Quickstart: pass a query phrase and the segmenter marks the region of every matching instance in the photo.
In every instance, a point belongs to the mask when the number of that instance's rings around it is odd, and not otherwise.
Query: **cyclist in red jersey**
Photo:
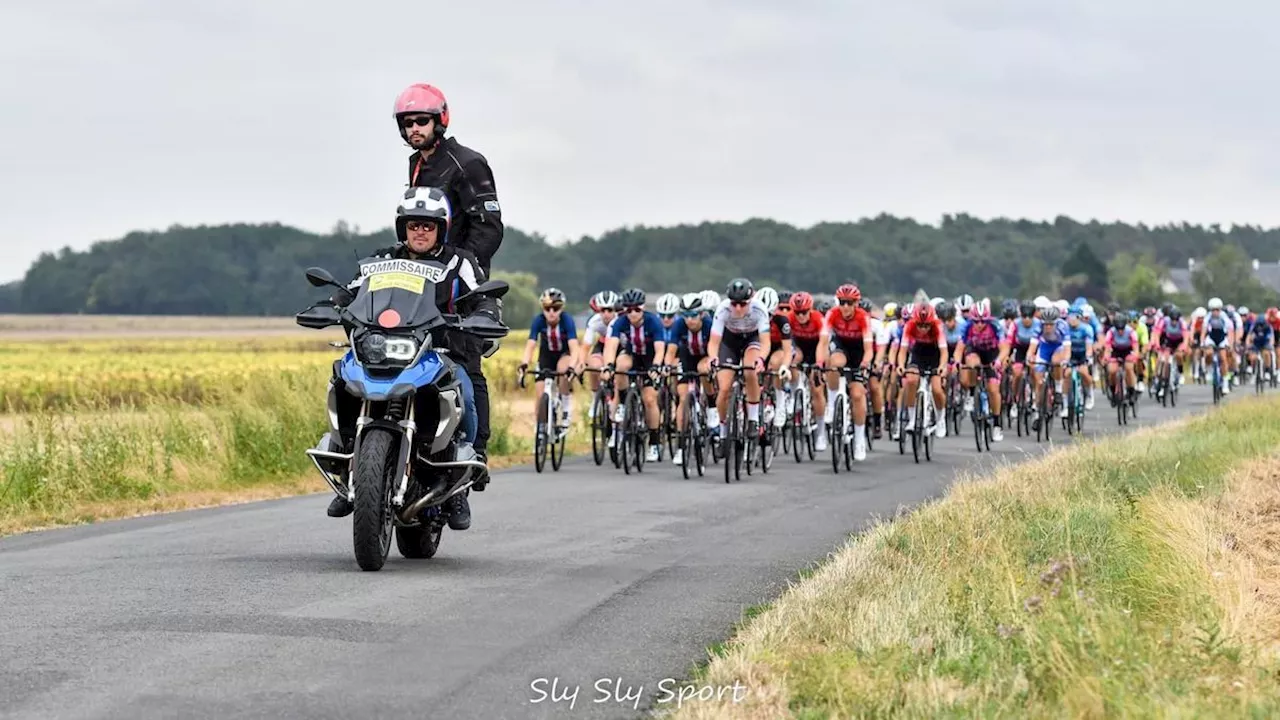
[[[914,399],[918,388],[920,372],[937,370],[930,383],[936,416],[929,419],[935,427],[926,424],[926,432],[933,430],[939,438],[945,437],[946,423],[935,422],[945,413],[946,398],[942,382],[948,367],[948,346],[943,325],[930,302],[923,302],[916,305],[904,329],[897,360],[898,372],[904,376],[903,397],[910,405],[907,427],[914,426],[916,413]]]
[[[832,372],[851,365],[867,371],[874,356],[874,347],[870,315],[858,306],[861,298],[860,290],[853,284],[840,285],[836,292],[837,305],[828,312],[818,347],[818,365],[827,369],[828,404],[823,419],[828,423],[832,421],[833,405],[839,386],[839,373]],[[854,459],[861,462],[866,456],[866,386],[860,382],[849,382],[848,387],[849,407],[854,427]]]
[[[812,296],[806,292],[797,292],[791,298],[791,311],[789,316],[793,341],[797,362],[816,366],[818,360],[818,351],[824,326],[823,316],[815,310]],[[821,392],[822,384],[821,374],[809,374],[808,380],[811,384],[813,410],[819,425],[815,442],[815,451],[822,452],[827,449],[824,414],[826,405],[825,393]]]

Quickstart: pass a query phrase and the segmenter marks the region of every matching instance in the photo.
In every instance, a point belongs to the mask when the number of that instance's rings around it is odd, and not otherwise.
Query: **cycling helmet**
[[[764,306],[767,311],[771,313],[776,309],[779,302],[777,290],[769,286],[761,287],[756,293],[755,296]]]
[[[912,319],[918,323],[926,323],[932,321],[936,316],[934,305],[930,302],[922,302],[915,305],[912,312]]]
[[[824,314],[831,310],[833,306],[833,301],[828,297],[823,297],[815,301],[815,310],[820,313]]]
[[[1168,318],[1175,321],[1180,320],[1182,316],[1182,312],[1179,308],[1175,306],[1171,306],[1167,313]]]
[[[1152,306],[1146,306],[1142,311],[1142,315],[1149,318],[1154,317],[1156,313],[1156,309]]]
[[[886,320],[892,320],[897,319],[899,307],[897,303],[889,302],[884,305],[884,315]]]
[[[737,278],[728,283],[726,294],[729,300],[740,302],[749,301],[754,294],[754,287],[749,279],[743,278]]]
[[[1094,309],[1089,303],[1085,303],[1081,308],[1083,316],[1086,318],[1092,318],[1094,315]]]
[[[1033,300],[1034,306],[1038,309],[1042,309],[1052,305],[1047,297],[1043,295],[1039,295]]]
[[[1049,305],[1041,310],[1041,320],[1046,323],[1055,323],[1059,318],[1059,311],[1055,306]]]
[[[982,321],[990,320],[992,316],[991,313],[991,304],[989,298],[984,298],[976,303],[970,314],[971,319]]]
[[[1201,306],[1196,308],[1193,312],[1193,318],[1201,318],[1207,316],[1207,311],[1205,307]]]
[[[801,291],[792,295],[791,300],[791,305],[792,311],[798,313],[812,310],[814,305],[814,298],[807,292]]]
[[[1236,309],[1234,305],[1232,304],[1227,304],[1224,309],[1229,313],[1235,313]]]
[[[858,307],[866,312],[870,313],[873,307],[873,303],[869,299],[863,298],[858,303]]]
[[[934,297],[929,300],[929,304],[936,309],[938,305],[944,302],[944,298],[940,297]]]
[[[1020,304],[1019,311],[1021,316],[1025,318],[1029,317],[1033,317],[1037,309],[1036,305],[1032,302],[1028,301],[1024,301]]]
[[[1212,297],[1208,302],[1208,310],[1219,310],[1223,309],[1223,301],[1217,297]]]
[[[1108,313],[1112,314],[1120,312],[1121,308],[1118,302],[1112,302],[1108,303],[1107,308]]]
[[[543,291],[540,297],[540,302],[543,308],[558,307],[562,307],[565,303],[565,297],[563,293],[560,289],[553,287],[549,287]]]
[[[955,299],[955,306],[961,313],[971,311],[975,303],[974,298],[968,294],[962,294]]]
[[[793,295],[792,291],[784,291],[786,290],[778,292],[778,303],[780,306],[785,305],[789,307],[790,302]]]
[[[644,306],[646,300],[646,296],[644,290],[637,288],[632,288],[625,291],[622,295],[621,304],[626,307]]]
[[[402,121],[403,116],[425,114],[433,116],[435,120],[434,137],[433,142],[438,142],[443,136],[449,124],[449,109],[444,95],[437,87],[423,83],[416,83],[403,90],[395,99],[393,116],[402,139],[408,142],[408,135]]]
[[[836,291],[835,296],[838,301],[852,301],[856,303],[862,298],[860,290],[856,284],[851,283],[847,283],[839,286]]]
[[[1087,300],[1084,296],[1077,296],[1074,300],[1072,304],[1076,306],[1081,307],[1089,302]]]
[[[656,303],[655,308],[658,313],[664,315],[674,315],[680,310],[680,298],[673,293],[666,293],[659,297]]]
[[[1059,299],[1053,303],[1053,307],[1058,311],[1059,316],[1065,315],[1069,308],[1069,305],[1065,299]]]
[[[1161,314],[1168,316],[1173,306],[1173,304],[1169,302],[1165,302],[1161,305],[1160,310]]]
[[[613,308],[620,300],[618,293],[608,290],[598,292],[593,296],[590,302],[591,309],[595,312],[600,312],[604,310]]]
[[[687,293],[681,298],[680,305],[681,311],[686,314],[699,314],[703,308],[703,299],[701,293]]]
[[[411,187],[406,190],[396,211],[395,230],[399,242],[403,244],[407,241],[405,226],[412,221],[426,221],[435,223],[438,231],[438,242],[442,243],[447,236],[451,220],[451,210],[448,199],[443,191],[437,188],[421,187]]]
[[[1242,316],[1246,316],[1250,314],[1250,312],[1247,306],[1242,306],[1238,308],[1238,313]]]
[[[945,300],[937,305],[936,311],[939,318],[945,321],[954,320],[956,316],[956,308],[954,304]]]
[[[1083,317],[1083,311],[1081,307],[1072,305],[1068,308],[1067,313],[1067,318],[1075,318],[1079,319]]]
[[[1134,321],[1128,314],[1122,312],[1117,314],[1113,322],[1120,326],[1125,326]]]
[[[702,306],[704,310],[713,312],[717,309],[721,302],[721,297],[715,290],[705,290],[701,292],[702,302]]]
[[[1010,320],[1015,319],[1018,314],[1018,307],[1019,303],[1013,299],[1005,299],[1002,304],[1002,315],[1003,319]]]

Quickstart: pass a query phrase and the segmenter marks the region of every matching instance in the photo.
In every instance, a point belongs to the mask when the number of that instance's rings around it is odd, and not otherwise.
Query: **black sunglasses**
[[[403,117],[400,123],[402,127],[407,129],[419,125],[425,127],[429,125],[434,118],[429,115]]]
[[[840,300],[839,303],[842,306],[849,306],[856,305],[858,301],[850,300]]]
[[[628,313],[643,312],[643,306],[630,306],[625,308],[626,312]]]
[[[424,222],[420,221],[412,221],[405,224],[406,229],[410,231],[420,231],[435,227],[435,223]]]
[[[665,313],[660,316],[663,319],[673,319],[676,317],[676,313]]]
[[[751,301],[742,301],[732,300],[730,305],[737,307],[743,307],[749,305]]]

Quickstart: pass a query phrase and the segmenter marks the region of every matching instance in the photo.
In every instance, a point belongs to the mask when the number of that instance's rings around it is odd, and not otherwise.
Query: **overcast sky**
[[[490,159],[508,225],[561,240],[629,224],[653,225],[766,216],[803,226],[891,212],[936,224],[943,212],[1026,217],[1280,224],[1280,129],[1275,74],[1280,65],[1280,3],[1168,0],[904,0],[900,2],[717,0],[650,1],[558,0],[343,2],[328,0],[223,0],[195,3],[160,0],[4,0],[0,16],[0,281],[18,278],[40,251],[179,224],[279,221],[322,232],[342,218],[369,230],[388,225],[406,175],[406,154],[391,118],[392,100],[407,83],[429,80],[442,88],[451,102],[452,134]]]

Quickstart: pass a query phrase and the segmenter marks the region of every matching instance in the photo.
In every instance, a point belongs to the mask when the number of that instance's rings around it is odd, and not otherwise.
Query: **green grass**
[[[684,709],[677,717],[1092,717],[1113,716],[1272,717],[1280,715],[1280,668],[1267,637],[1256,628],[1272,627],[1280,602],[1259,602],[1255,596],[1275,589],[1259,580],[1268,563],[1241,550],[1223,550],[1224,537],[1241,531],[1232,513],[1259,503],[1279,474],[1280,400],[1240,400],[1201,418],[1066,450],[1000,471],[992,481],[959,483],[944,499],[861,535],[740,630],[711,661],[701,681],[722,685],[741,679],[753,688],[743,703],[704,703]],[[1258,536],[1280,533],[1280,502],[1275,503]],[[1240,478],[1257,477],[1246,494],[1240,491]],[[1273,544],[1261,540],[1240,546],[1262,548]]]

